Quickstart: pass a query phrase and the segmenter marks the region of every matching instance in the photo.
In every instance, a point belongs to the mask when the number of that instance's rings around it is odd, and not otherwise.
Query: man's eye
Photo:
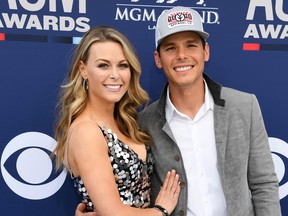
[[[195,43],[190,43],[186,46],[189,47],[197,48],[202,47],[202,44],[197,42],[193,42]]]
[[[174,50],[174,47],[168,47],[167,46],[166,51],[170,51]]]
[[[196,47],[196,45],[194,44],[188,44],[187,47]]]

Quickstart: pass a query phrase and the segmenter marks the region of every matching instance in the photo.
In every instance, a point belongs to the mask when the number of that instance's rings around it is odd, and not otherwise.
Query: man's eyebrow
[[[172,42],[165,42],[164,41],[163,46],[168,46],[175,45],[175,42],[171,41]]]
[[[197,40],[193,38],[194,39],[190,39],[186,41],[186,43],[190,43],[197,42]]]

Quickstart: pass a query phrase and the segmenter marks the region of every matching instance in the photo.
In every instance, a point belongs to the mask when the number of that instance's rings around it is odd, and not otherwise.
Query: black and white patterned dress
[[[148,207],[150,204],[150,197],[151,175],[153,171],[153,158],[150,146],[146,144],[147,155],[146,162],[139,158],[136,152],[135,152],[127,145],[121,142],[117,137],[110,129],[106,130],[104,127],[100,127],[101,130],[104,136],[107,140],[108,148],[108,152],[113,170],[114,174],[121,200],[123,204],[133,206],[133,207],[144,208]],[[86,204],[87,208],[87,211],[94,211],[94,206],[92,202],[80,176],[77,177],[73,177],[74,181],[74,185],[77,189],[81,197],[82,202]]]

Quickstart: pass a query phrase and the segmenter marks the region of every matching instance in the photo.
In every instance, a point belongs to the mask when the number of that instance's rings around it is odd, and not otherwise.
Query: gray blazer
[[[204,78],[213,96],[215,105],[214,110],[215,137],[216,141],[218,163],[218,167],[226,200],[228,216],[277,216],[281,215],[279,199],[279,185],[277,177],[275,173],[267,136],[260,108],[257,100],[254,95],[221,86],[204,74]],[[155,158],[155,167],[152,179],[152,203],[154,202],[168,170],[176,169],[181,179],[181,193],[177,207],[170,216],[179,216],[186,215],[187,209],[187,189],[186,184],[188,176],[186,176],[181,154],[171,130],[165,118],[165,108],[167,85],[166,85],[159,100],[150,105],[139,114],[139,122],[142,128],[146,130],[151,136],[153,140],[152,150]]]

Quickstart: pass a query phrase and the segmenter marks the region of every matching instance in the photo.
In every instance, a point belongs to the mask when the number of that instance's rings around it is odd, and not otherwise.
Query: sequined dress
[[[114,174],[121,200],[125,205],[129,205],[135,207],[141,208],[145,208],[149,206],[150,202],[150,197],[151,175],[153,171],[153,158],[150,146],[146,145],[147,154],[146,163],[138,157],[137,153],[132,150],[129,146],[123,143],[117,138],[116,134],[113,134],[108,128],[107,132],[104,127],[100,127],[103,134],[107,141],[108,147],[108,152],[113,170]],[[74,181],[74,187],[76,187],[81,197],[82,202],[86,204],[86,211],[93,211],[94,207],[92,202],[80,176],[76,177],[73,177]]]

